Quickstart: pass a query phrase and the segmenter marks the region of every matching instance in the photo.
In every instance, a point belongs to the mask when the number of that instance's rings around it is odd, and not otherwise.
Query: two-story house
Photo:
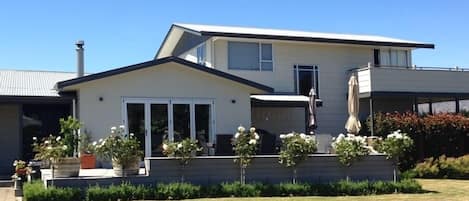
[[[24,86],[12,79],[24,77],[25,71],[10,72],[9,80],[0,86],[9,90],[0,90],[0,110],[3,118],[8,119],[10,123],[0,126],[2,132],[14,137],[21,146],[26,146],[32,136],[38,133],[26,128],[28,124],[39,126],[50,120],[22,111],[33,111],[45,108],[44,104],[52,105],[58,103],[65,105],[59,112],[57,108],[50,110],[58,114],[74,114],[84,125],[83,131],[97,139],[107,136],[110,127],[123,124],[129,132],[134,133],[140,140],[146,156],[156,156],[161,154],[161,145],[164,140],[178,140],[184,138],[198,139],[202,146],[217,144],[217,135],[233,134],[239,125],[256,127],[276,135],[293,131],[306,132],[308,91],[315,88],[320,104],[317,113],[318,127],[316,131],[318,136],[324,135],[333,136],[345,131],[344,126],[347,116],[347,81],[352,74],[358,74],[361,100],[360,115],[363,119],[375,111],[402,111],[437,112],[431,107],[438,101],[453,101],[455,113],[461,109],[460,100],[469,97],[469,85],[466,84],[469,74],[461,69],[440,69],[422,68],[412,65],[412,51],[418,48],[434,48],[433,44],[376,36],[336,34],[283,30],[183,24],[172,24],[154,59],[149,61],[107,71],[74,78],[70,73],[38,73],[27,80],[30,85]],[[31,94],[35,87],[41,87],[43,94]],[[8,154],[24,155],[20,150]]]

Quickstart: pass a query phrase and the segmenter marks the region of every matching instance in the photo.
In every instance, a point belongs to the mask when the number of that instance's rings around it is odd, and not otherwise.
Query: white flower
[[[239,126],[238,129],[238,131],[242,133],[243,131],[244,133],[245,129],[243,126]]]
[[[98,142],[101,143],[103,142],[103,139],[101,137]]]
[[[299,138],[305,139],[306,137],[307,136],[303,133],[302,132],[299,136],[301,137]]]
[[[259,140],[259,135],[256,133],[254,133],[254,138],[257,140]]]
[[[61,140],[61,137],[59,135],[56,139],[57,142]]]
[[[47,149],[50,150],[53,148],[50,146],[48,146]]]
[[[98,145],[97,144],[97,142],[95,141],[91,144],[94,146]]]
[[[101,144],[104,145],[106,142],[106,140],[103,140]]]
[[[282,139],[286,138],[286,135],[285,134],[281,134],[280,137],[280,139]]]
[[[49,144],[50,143],[47,139],[44,143],[45,144]]]
[[[293,133],[289,133],[285,136],[288,138],[293,137],[295,135]]]
[[[63,145],[62,149],[65,150],[67,149],[67,145]]]
[[[235,140],[236,139],[240,136],[240,133],[238,131],[234,136]]]
[[[257,130],[253,127],[251,127],[250,130],[251,133],[253,133]]]
[[[162,148],[163,146],[163,150],[167,150],[168,149],[168,145],[167,144],[163,144]]]
[[[31,138],[35,141],[37,140],[37,137],[35,137]]]
[[[132,137],[134,137],[134,133],[132,133],[128,134]]]
[[[115,127],[111,127],[111,133],[114,134],[115,133],[117,128]]]
[[[180,143],[178,143],[177,147],[178,149],[182,148],[182,144]]]
[[[124,131],[125,127],[124,125],[120,125],[119,127],[122,131],[123,129]]]
[[[258,142],[254,139],[250,139],[252,140],[249,140],[249,144],[254,145]]]

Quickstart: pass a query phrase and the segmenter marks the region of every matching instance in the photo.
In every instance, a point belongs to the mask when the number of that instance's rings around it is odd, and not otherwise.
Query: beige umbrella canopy
[[[314,88],[311,88],[310,92],[309,93],[309,101],[308,105],[309,115],[309,120],[308,125],[310,133],[314,131],[317,127],[316,112],[316,96],[317,96]]]
[[[360,131],[361,127],[360,121],[358,120],[359,106],[358,87],[358,83],[357,79],[355,75],[352,75],[348,83],[349,86],[348,91],[348,109],[349,117],[345,125],[347,132],[352,134],[356,134]]]

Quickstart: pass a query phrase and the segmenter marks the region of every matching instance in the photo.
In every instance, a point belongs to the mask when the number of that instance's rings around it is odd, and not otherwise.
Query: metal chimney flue
[[[76,48],[77,54],[77,77],[81,77],[84,76],[84,50],[83,45],[84,47],[84,41],[82,40],[80,40],[75,43],[75,45],[78,47]]]

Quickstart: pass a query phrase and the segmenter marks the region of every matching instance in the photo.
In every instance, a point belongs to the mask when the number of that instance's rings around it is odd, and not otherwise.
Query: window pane
[[[273,63],[271,62],[261,62],[261,70],[264,71],[272,71],[273,69]]]
[[[129,133],[133,133],[134,135],[140,143],[141,151],[145,150],[145,125],[144,104],[142,103],[130,103],[126,105],[128,106],[127,107],[128,129]]]
[[[251,70],[259,70],[259,43],[235,42],[228,42],[228,69]]]
[[[205,65],[206,57],[206,48],[205,44],[203,44],[197,48],[197,63],[204,65]]]
[[[186,138],[190,138],[190,105],[188,104],[173,104],[173,117],[174,137],[174,141],[181,141],[181,140]]]
[[[398,50],[397,53],[397,65],[400,66],[404,66],[402,67],[408,66],[407,63],[407,51],[403,50]]]
[[[384,66],[387,66],[391,65],[390,59],[390,55],[389,50],[380,50],[380,64]]]
[[[162,156],[162,144],[163,140],[168,139],[168,105],[166,104],[151,104],[151,148],[152,156]]]
[[[210,105],[206,104],[196,104],[195,107],[195,118],[196,136],[196,140],[198,140],[199,146],[202,147],[201,155],[208,155],[208,147],[206,143],[209,142],[210,119]]]
[[[262,53],[262,60],[272,60],[272,44],[263,44],[261,45],[262,49],[261,51]]]
[[[313,71],[301,71],[300,69],[299,74],[299,89],[300,95],[303,95],[308,96],[311,89],[313,85]]]
[[[397,52],[396,50],[391,50],[390,52],[391,66],[396,66],[398,65],[398,61]]]

